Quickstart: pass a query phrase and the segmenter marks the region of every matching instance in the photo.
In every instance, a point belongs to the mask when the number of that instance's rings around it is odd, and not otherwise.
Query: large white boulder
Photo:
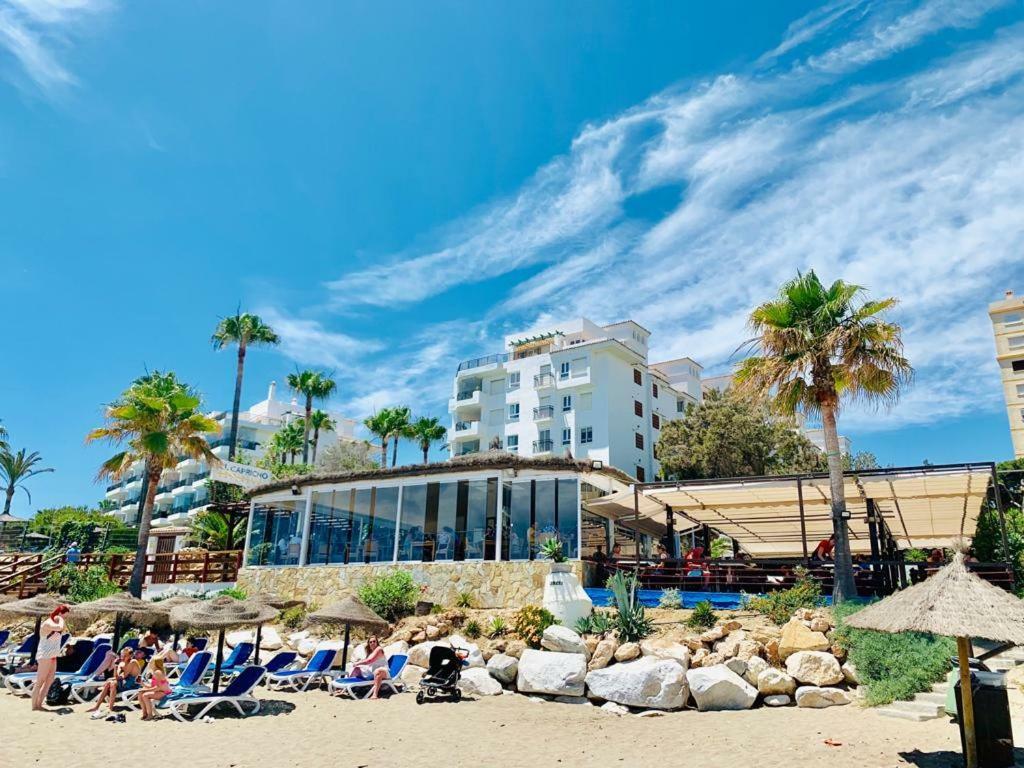
[[[495,654],[487,661],[487,670],[490,675],[501,684],[511,684],[516,680],[518,668],[518,659],[504,654]]]
[[[851,702],[847,693],[841,689],[815,686],[802,686],[796,689],[795,695],[797,706],[803,708],[825,708],[837,705],[845,705]]]
[[[644,657],[635,661],[591,671],[585,677],[590,696],[629,706],[657,709],[679,709],[683,707],[689,695],[685,668],[675,659],[662,659],[651,657]]]
[[[440,643],[429,640],[424,643],[418,643],[409,649],[409,663],[417,667],[423,667],[425,668],[430,666],[430,650],[436,645],[448,645],[448,643]]]
[[[311,656],[315,651],[319,643],[314,639],[310,637],[306,637],[299,640],[292,644],[292,646],[298,654],[304,657]]]
[[[416,686],[425,674],[427,670],[423,667],[407,664],[403,670],[399,677],[400,681],[407,686]]]
[[[560,625],[551,625],[544,630],[541,642],[542,648],[549,651],[567,653],[576,653],[587,654],[587,648],[582,638],[575,631]]]
[[[264,626],[260,633],[260,647],[262,650],[273,651],[279,650],[285,645],[277,630],[270,626]]]
[[[400,640],[384,646],[383,651],[388,659],[394,655],[408,655],[409,649],[409,643]]]
[[[580,696],[585,695],[586,659],[582,653],[560,653],[528,649],[520,656],[517,673],[517,688],[520,693],[541,693],[546,694]]]
[[[619,645],[614,654],[615,660],[619,662],[626,662],[640,657],[640,648],[638,643],[634,642],[627,642]]]
[[[692,653],[686,645],[666,639],[657,639],[653,638],[640,641],[640,650],[644,657],[675,660],[682,666],[684,670],[689,668]]]
[[[691,669],[685,674],[690,690],[699,711],[736,710],[749,709],[756,702],[757,690],[740,677],[723,665]]]
[[[255,639],[255,634],[254,630],[236,630],[225,634],[225,644],[232,649],[243,642],[254,643]]]
[[[795,692],[797,685],[796,680],[787,673],[772,667],[768,667],[759,673],[757,680],[757,686],[758,692],[764,695],[776,695],[780,694],[791,695]]]
[[[458,686],[467,695],[487,696],[500,695],[503,691],[502,685],[490,675],[486,669],[478,668],[465,669],[461,674]]]
[[[742,676],[751,685],[758,688],[758,678],[761,672],[769,668],[770,664],[760,657],[753,657],[746,661],[746,669]]]
[[[449,644],[454,648],[460,649],[468,651],[468,655],[466,659],[466,667],[471,668],[485,668],[486,662],[478,646],[460,635],[451,635],[448,639]]]
[[[800,651],[789,656],[786,660],[786,668],[788,673],[799,682],[817,686],[832,685],[843,681],[844,677],[838,661],[835,657],[828,653],[816,651]]]
[[[861,685],[856,667],[852,662],[848,661],[840,666],[846,683],[852,686],[856,686]]]

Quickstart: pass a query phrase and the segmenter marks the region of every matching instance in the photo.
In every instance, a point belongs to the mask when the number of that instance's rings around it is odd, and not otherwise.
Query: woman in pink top
[[[69,608],[62,604],[53,609],[49,617],[41,623],[36,654],[37,662],[37,672],[32,691],[32,710],[37,711],[45,711],[44,704],[49,689],[55,677],[57,660],[62,650],[62,640],[66,627],[66,623],[63,616],[69,612]]]
[[[153,670],[150,684],[140,689],[137,699],[143,713],[141,720],[155,719],[155,707],[162,699],[171,693],[171,686],[163,670],[158,667]]]

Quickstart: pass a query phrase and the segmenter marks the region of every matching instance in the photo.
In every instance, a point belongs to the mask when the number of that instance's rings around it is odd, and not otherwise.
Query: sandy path
[[[888,719],[851,706],[826,710],[762,709],[732,713],[676,712],[657,718],[617,717],[588,706],[533,702],[522,696],[504,696],[457,704],[439,703],[417,706],[410,694],[379,702],[333,700],[320,691],[303,694],[270,694],[264,714],[246,719],[225,717],[212,724],[183,724],[167,719],[147,724],[131,713],[126,725],[89,720],[80,705],[62,714],[32,714],[26,700],[0,693],[0,766],[28,766],[39,763],[80,766],[134,765],[248,768],[252,766],[366,766],[370,768],[417,765],[591,768],[600,766],[679,765],[819,766],[861,768],[904,765],[933,766],[959,765],[957,728],[944,720],[916,723]],[[825,745],[826,738],[843,743],[838,748]]]

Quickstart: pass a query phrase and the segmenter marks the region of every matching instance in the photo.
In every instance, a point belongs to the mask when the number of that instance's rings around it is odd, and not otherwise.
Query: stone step
[[[918,716],[922,719],[932,719],[940,717],[945,713],[945,701],[923,701],[917,699],[909,701],[896,701],[884,708],[887,712],[892,711],[900,711],[911,715]]]
[[[914,701],[917,702],[940,705],[944,707],[946,702],[946,692],[939,692],[933,691],[931,692],[916,694]]]
[[[921,713],[908,711],[891,707],[883,707],[875,710],[880,716],[900,719],[917,722],[922,722],[934,719],[936,717]]]

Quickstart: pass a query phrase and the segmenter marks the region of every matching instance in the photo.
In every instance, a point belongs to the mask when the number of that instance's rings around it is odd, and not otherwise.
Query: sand
[[[206,767],[295,766],[384,768],[416,765],[586,768],[647,765],[793,767],[866,768],[908,765],[931,767],[961,765],[957,727],[944,719],[918,723],[883,718],[874,712],[850,706],[818,710],[760,708],[744,712],[703,713],[684,711],[651,718],[612,715],[593,706],[537,702],[519,695],[417,705],[411,693],[376,702],[332,699],[319,690],[303,694],[263,693],[266,704],[261,714],[244,719],[224,715],[212,723],[180,723],[169,718],[144,723],[132,712],[125,724],[91,721],[80,706],[64,708],[63,713],[31,713],[28,700],[0,692],[0,766],[67,765],[85,767],[119,765]],[[1014,706],[1016,733],[1024,735],[1021,708]]]

